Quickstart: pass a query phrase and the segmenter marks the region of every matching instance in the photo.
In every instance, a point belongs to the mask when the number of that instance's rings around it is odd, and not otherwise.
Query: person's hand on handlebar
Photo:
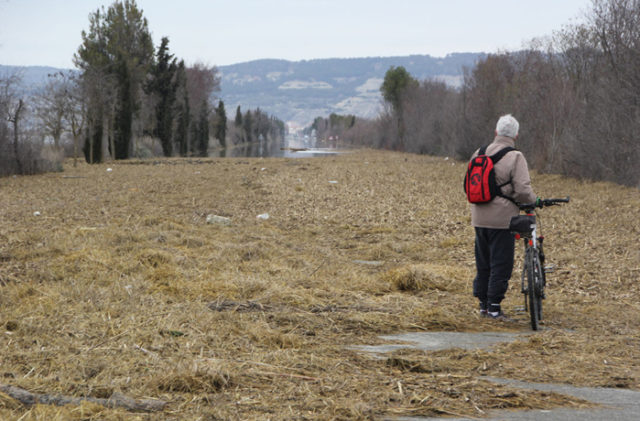
[[[569,196],[565,197],[567,198],[562,199],[558,198],[554,199],[543,199],[537,198],[536,202],[536,206],[538,206],[542,208],[544,206],[549,206],[558,205],[561,203],[568,203],[570,200]]]
[[[535,202],[526,204],[518,204],[519,208],[523,210],[533,211],[535,207],[540,208],[547,206],[559,205],[561,203],[567,203],[570,201],[570,197],[568,196],[562,199],[560,198],[543,199],[539,197],[536,198]]]

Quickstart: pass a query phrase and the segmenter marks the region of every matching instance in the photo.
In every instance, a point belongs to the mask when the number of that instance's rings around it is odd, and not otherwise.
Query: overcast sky
[[[591,0],[179,0],[135,0],[148,22],[156,47],[163,36],[169,36],[169,50],[188,64],[199,61],[208,65],[224,65],[264,58],[276,58],[296,61],[318,58],[388,56],[419,54],[442,56],[455,52],[492,52],[519,49],[531,38],[549,35],[566,24],[579,22],[590,7]],[[88,16],[100,7],[112,4],[111,0],[0,0],[0,65],[42,65],[66,68],[73,67],[72,58],[81,42],[81,30],[88,30]]]

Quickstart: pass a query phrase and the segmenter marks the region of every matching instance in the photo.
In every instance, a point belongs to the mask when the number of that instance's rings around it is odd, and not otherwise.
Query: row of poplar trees
[[[199,64],[187,68],[183,60],[178,61],[169,50],[169,39],[164,37],[156,51],[153,44],[146,19],[134,0],[115,1],[107,10],[103,7],[89,16],[89,31],[82,31],[82,42],[74,56],[74,63],[81,73],[80,77],[86,110],[84,153],[87,162],[100,162],[110,157],[114,159],[126,159],[139,154],[135,140],[146,134],[159,139],[164,156],[206,156],[210,135],[214,135],[224,147],[226,135],[226,114],[222,100],[215,108],[211,103],[212,93],[219,91],[220,81],[217,68]]]

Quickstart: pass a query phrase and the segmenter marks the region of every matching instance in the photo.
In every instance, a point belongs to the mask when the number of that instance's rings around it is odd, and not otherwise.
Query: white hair
[[[496,133],[497,135],[509,137],[514,139],[517,137],[519,129],[519,123],[512,115],[508,114],[507,115],[501,116],[498,121],[496,127]]]

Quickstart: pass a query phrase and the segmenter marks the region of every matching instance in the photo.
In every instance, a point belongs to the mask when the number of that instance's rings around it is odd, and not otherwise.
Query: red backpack
[[[505,147],[490,157],[485,154],[487,146],[484,146],[479,150],[478,155],[469,162],[467,171],[464,181],[464,188],[469,202],[478,204],[490,202],[494,197],[499,196],[504,197],[512,201],[513,199],[503,195],[500,188],[512,181],[510,180],[501,185],[498,185],[495,178],[494,165],[508,153],[517,149],[510,147]]]

